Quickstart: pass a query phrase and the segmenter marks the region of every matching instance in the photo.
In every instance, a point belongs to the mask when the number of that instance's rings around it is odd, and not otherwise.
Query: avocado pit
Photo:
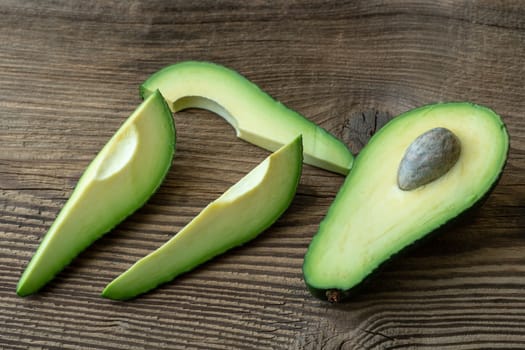
[[[427,184],[439,178],[448,172],[458,160],[461,150],[461,144],[459,139],[451,130],[441,127],[436,127],[418,136],[410,145],[407,149],[400,163],[397,180],[399,189],[406,191],[410,191]]]

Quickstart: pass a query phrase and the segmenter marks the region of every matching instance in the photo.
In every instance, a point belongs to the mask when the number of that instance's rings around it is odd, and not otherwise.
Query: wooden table
[[[36,1],[0,0],[0,349],[183,349],[457,349],[525,347],[525,6],[521,0],[443,1],[304,1],[254,2],[216,1]],[[137,260],[165,242],[203,208],[267,156],[268,152],[236,138],[231,127],[215,114],[197,109],[175,114],[178,142],[174,164],[164,184],[147,205],[85,251],[38,294],[23,299],[15,295],[16,283],[42,237],[71,192],[84,168],[140,101],[137,87],[151,74],[166,65],[188,59],[215,61],[239,71],[279,100],[344,140],[356,154],[371,135],[395,115],[417,106],[440,101],[466,100],[489,106],[503,117],[512,139],[508,162],[498,186],[474,217],[392,262],[365,290],[348,303],[336,307],[312,298],[303,284],[301,266],[306,248],[342,183],[344,177],[305,165],[297,196],[286,214],[259,238],[212,261],[182,277],[130,302],[114,302],[98,296],[105,285]]]

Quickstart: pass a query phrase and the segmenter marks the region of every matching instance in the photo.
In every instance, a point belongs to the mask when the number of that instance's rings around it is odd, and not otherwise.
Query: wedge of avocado
[[[305,256],[303,270],[305,283],[314,296],[333,302],[341,301],[351,294],[362,281],[396,253],[427,235],[468,209],[482,199],[496,183],[506,162],[509,140],[505,127],[499,116],[488,108],[468,103],[444,103],[426,106],[407,112],[392,120],[375,134],[357,157],[352,171],[346,179],[312,241]]]
[[[39,290],[70,262],[76,256],[98,238],[110,230],[129,215],[144,204],[160,185],[171,165],[175,147],[175,132],[172,114],[160,93],[156,90],[141,104],[119,129],[89,165],[81,177],[75,189],[45,236],[18,283],[17,295],[26,296]]]
[[[277,220],[289,206],[296,192],[302,169],[302,145],[300,136],[288,144],[284,146],[267,158],[244,177],[201,211],[195,218],[165,244],[133,265],[126,271],[111,282],[104,290],[102,296],[113,299],[129,299],[137,296],[173,279],[183,273],[189,271],[213,257],[253,239]]]
[[[238,137],[268,150],[273,151],[292,140],[299,134],[303,134],[304,162],[327,170],[346,175],[352,165],[353,157],[346,145],[322,128],[275,100],[257,86],[236,72],[223,66],[207,62],[185,61],[164,68],[154,74],[142,84],[140,90],[142,97],[146,97],[158,88],[169,102],[170,107],[174,112],[189,108],[202,108],[217,113],[233,126]]]

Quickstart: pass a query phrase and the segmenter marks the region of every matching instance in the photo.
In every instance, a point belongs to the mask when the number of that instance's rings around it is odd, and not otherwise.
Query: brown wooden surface
[[[246,349],[434,349],[525,348],[525,3],[521,1],[321,1],[101,1],[36,1],[0,0],[0,348],[11,349],[153,349],[157,348]],[[432,239],[389,265],[360,295],[344,306],[333,307],[311,297],[303,285],[301,267],[305,250],[344,178],[306,165],[297,195],[290,209],[272,228],[253,241],[148,294],[128,302],[114,302],[98,297],[104,286],[135,261],[161,244],[269,153],[236,138],[230,126],[214,114],[196,109],[174,115],[178,131],[177,153],[166,182],[146,206],[84,252],[39,294],[19,299],[14,292],[20,274],[88,163],[139,102],[138,85],[160,67],[186,59],[211,60],[238,70],[275,97],[346,141],[355,153],[389,117],[420,105],[441,101],[466,100],[490,106],[504,118],[512,139],[508,163],[498,186],[474,218]]]

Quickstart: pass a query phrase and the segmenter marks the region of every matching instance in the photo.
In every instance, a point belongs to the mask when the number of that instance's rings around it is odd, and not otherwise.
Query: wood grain
[[[520,0],[442,1],[254,1],[245,3],[232,1],[34,1],[0,0],[0,309],[0,349],[436,349],[523,348],[525,344],[525,83],[525,8]],[[196,109],[175,114],[178,142],[176,156],[166,182],[147,205],[79,256],[40,293],[24,299],[15,295],[18,278],[87,164],[139,102],[138,85],[159,68],[184,59],[212,60],[236,69],[278,99],[344,140],[357,153],[370,136],[392,117],[411,108],[432,102],[467,100],[489,106],[502,115],[511,136],[509,159],[499,185],[474,217],[394,261],[348,304],[334,307],[313,299],[303,285],[301,267],[305,250],[344,178],[306,165],[297,196],[284,216],[259,238],[146,295],[128,302],[114,302],[98,297],[103,287],[131,264],[166,241],[202,209],[269,153],[236,138],[231,127],[214,114]]]

